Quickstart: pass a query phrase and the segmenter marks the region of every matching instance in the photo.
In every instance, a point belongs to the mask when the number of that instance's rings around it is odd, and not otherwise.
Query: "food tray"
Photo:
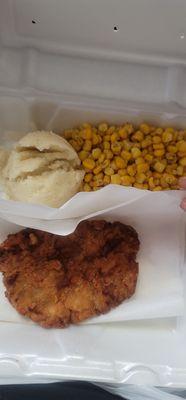
[[[0,375],[6,377],[21,377],[33,379],[80,379],[96,381],[139,383],[167,386],[171,385],[178,386],[184,385],[186,377],[185,360],[186,355],[185,348],[185,319],[180,317],[179,319],[169,318],[156,320],[152,320],[72,327],[64,330],[46,330],[34,325],[22,323],[1,323],[0,336]],[[186,123],[186,118],[180,114],[167,114],[145,111],[138,109],[126,108],[120,104],[120,108],[112,102],[110,106],[102,100],[98,100],[99,106],[91,105],[87,107],[86,102],[77,105],[75,98],[69,105],[64,96],[58,103],[53,100],[47,99],[47,109],[51,108],[51,119],[48,119],[48,113],[39,113],[46,105],[46,100],[38,94],[34,99],[28,92],[27,96],[8,96],[0,98],[0,113],[6,103],[6,111],[3,126],[1,123],[1,137],[4,144],[9,137],[10,142],[27,130],[44,127],[58,130],[59,126],[68,127],[85,120],[85,114],[87,120],[91,122],[97,122],[101,120],[119,122],[129,119],[140,122],[144,119],[162,124],[171,120],[171,125],[180,126]],[[14,109],[14,121],[9,117]],[[169,219],[172,210],[167,210]],[[7,224],[7,233],[10,229]],[[45,122],[44,117],[49,120]]]
[[[95,123],[106,120],[110,122],[119,123],[129,119],[135,123],[145,120],[154,123],[181,127],[186,126],[185,49],[185,23],[186,3],[182,0],[158,0],[153,2],[148,0],[96,0],[90,3],[85,0],[27,0],[2,0],[0,7],[0,122],[1,143],[10,142],[29,130],[56,127],[61,125],[64,129],[86,121]],[[111,382],[136,383],[150,385],[186,387],[186,316],[179,319],[170,318],[158,320],[72,327],[66,330],[45,330],[33,325],[1,322],[0,331],[0,371],[1,383],[31,382],[44,380],[75,379]]]

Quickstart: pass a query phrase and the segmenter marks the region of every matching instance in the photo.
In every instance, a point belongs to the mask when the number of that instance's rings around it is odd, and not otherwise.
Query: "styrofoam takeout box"
[[[185,51],[185,23],[186,3],[182,0],[159,0],[155,1],[143,0],[105,0],[90,2],[83,0],[28,0],[3,0],[0,5],[1,38],[0,57],[0,131],[2,144],[10,143],[27,131],[35,129],[52,128],[58,133],[59,126],[64,129],[88,120],[94,123],[105,120],[109,122],[118,123],[128,120],[139,122],[143,120],[159,124],[186,127]],[[182,318],[88,326],[72,327],[66,330],[44,330],[37,326],[20,324],[1,323],[0,332],[0,375],[2,380],[10,382],[25,379],[32,381],[43,379],[80,379],[113,382],[123,382],[165,386],[186,387],[186,315]]]

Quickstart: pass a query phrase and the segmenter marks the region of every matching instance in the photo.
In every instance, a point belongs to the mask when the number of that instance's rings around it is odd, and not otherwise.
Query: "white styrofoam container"
[[[186,4],[184,0],[48,0],[0,0],[0,95],[1,143],[6,142],[10,131],[24,132],[29,129],[48,127],[60,118],[63,128],[85,121],[96,122],[103,120],[119,122],[129,119],[136,121],[146,120],[159,123],[186,127],[186,37],[185,26]],[[0,330],[0,372],[1,382],[30,381],[45,379],[81,379],[98,381],[135,383],[164,386],[186,387],[186,316],[177,320],[171,319],[90,326],[72,327],[66,330],[43,330],[39,327],[30,325],[1,323]],[[18,121],[17,114],[26,116]]]

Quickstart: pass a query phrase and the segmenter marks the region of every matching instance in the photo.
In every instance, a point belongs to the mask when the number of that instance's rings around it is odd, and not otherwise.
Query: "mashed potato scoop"
[[[66,140],[52,132],[40,131],[35,131],[27,134],[19,141],[11,152],[2,174],[4,190],[8,198],[13,200],[46,205],[53,207],[59,207],[77,193],[80,188],[85,173],[80,168],[80,161],[77,154],[70,144]]]

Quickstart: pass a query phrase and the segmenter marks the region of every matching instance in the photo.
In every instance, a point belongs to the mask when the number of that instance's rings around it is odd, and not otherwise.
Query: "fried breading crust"
[[[111,308],[117,306],[124,300],[132,296],[135,291],[138,273],[138,265],[135,260],[139,247],[139,242],[137,234],[133,228],[118,222],[110,223],[103,220],[93,221],[80,222],[74,233],[67,236],[60,236],[32,229],[25,229],[16,234],[9,235],[7,239],[0,247],[0,270],[3,274],[3,279],[6,289],[6,296],[19,313],[30,318],[44,327],[64,327],[72,323],[78,323],[88,318],[108,312]]]

